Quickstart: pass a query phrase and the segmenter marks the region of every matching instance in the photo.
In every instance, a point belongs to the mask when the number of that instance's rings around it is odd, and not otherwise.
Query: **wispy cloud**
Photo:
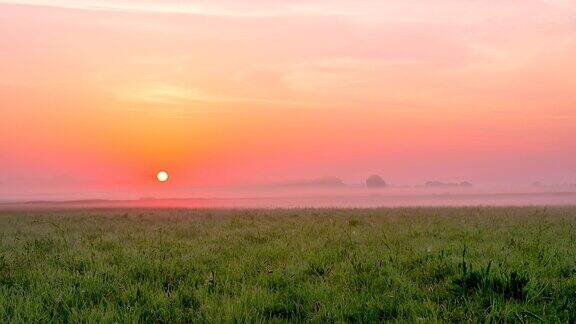
[[[272,104],[276,106],[305,107],[314,107],[318,108],[319,103],[268,98],[241,97],[224,94],[216,95],[197,88],[192,88],[178,85],[162,84],[149,84],[129,88],[117,93],[115,98],[121,101],[146,104],[156,104],[177,107],[180,112],[180,108],[195,104],[208,104],[211,108],[215,104],[233,105],[242,104],[261,104],[265,105]],[[216,111],[214,109],[206,108],[199,110],[195,108],[192,110],[188,109],[187,112],[192,112],[211,113]]]
[[[74,1],[66,0],[0,0],[0,4],[11,4],[50,7],[68,9],[98,11],[133,12],[167,14],[187,14],[211,16],[234,17],[270,17],[290,15],[309,14],[319,13],[313,7],[285,5],[233,6],[226,4],[221,5],[209,2],[163,1],[152,2],[148,1],[100,1],[78,0]]]
[[[0,0],[0,4],[10,4],[49,7],[80,10],[168,14],[186,14],[208,16],[226,17],[255,18],[297,16],[317,16],[346,18],[362,24],[385,22],[452,24],[462,24],[466,25],[485,22],[487,17],[510,16],[516,16],[524,18],[526,13],[535,9],[542,11],[551,10],[559,13],[576,10],[576,5],[573,1],[563,0],[531,0],[525,1],[520,4],[507,1],[494,2],[480,1],[456,1],[452,0],[436,1],[425,5],[417,1],[389,1],[367,0],[347,1],[343,0],[325,1],[320,0],[298,1],[263,1],[259,0],[239,1],[180,1],[114,0]]]

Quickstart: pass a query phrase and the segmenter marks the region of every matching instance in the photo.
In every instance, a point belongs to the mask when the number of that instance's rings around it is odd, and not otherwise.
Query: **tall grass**
[[[464,321],[488,320],[501,321],[576,321],[576,207],[481,208],[444,208],[264,210],[108,210],[49,212],[0,212],[0,322],[80,322],[93,321],[116,322],[150,321],[157,322],[222,321],[352,321],[413,320]]]

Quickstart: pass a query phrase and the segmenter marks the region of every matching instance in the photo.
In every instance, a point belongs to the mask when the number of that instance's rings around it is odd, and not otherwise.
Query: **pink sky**
[[[336,175],[349,182],[358,182],[373,172],[396,184],[418,184],[427,180],[464,181],[482,183],[576,182],[576,2],[567,0],[444,0],[346,1],[308,0],[178,1],[0,0],[0,194],[7,197],[22,192],[30,194],[65,185],[76,190],[92,186],[118,191],[139,189],[142,193],[159,189],[153,173],[162,168],[170,171],[172,186],[219,186],[287,181]]]

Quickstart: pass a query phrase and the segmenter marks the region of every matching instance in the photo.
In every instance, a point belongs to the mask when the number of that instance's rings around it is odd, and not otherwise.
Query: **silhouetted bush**
[[[386,187],[387,185],[385,181],[378,175],[372,175],[366,179],[366,186],[369,188],[379,188]]]

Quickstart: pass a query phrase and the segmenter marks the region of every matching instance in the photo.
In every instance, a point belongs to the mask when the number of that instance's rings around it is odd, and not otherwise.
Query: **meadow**
[[[453,207],[444,208],[227,210],[141,209],[42,211],[0,211],[0,322],[282,322],[375,322],[391,320],[554,322],[576,322],[576,207]]]

